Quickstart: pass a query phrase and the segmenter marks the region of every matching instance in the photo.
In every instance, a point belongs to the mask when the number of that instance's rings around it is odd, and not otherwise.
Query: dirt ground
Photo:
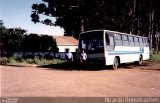
[[[142,66],[128,65],[122,66],[121,68],[116,70],[112,70],[104,68],[100,68],[96,70],[84,70],[86,69],[80,70],[75,69],[69,70],[52,68],[36,67],[26,67],[6,66],[2,66],[1,64],[1,95],[4,96],[9,96],[30,97],[28,96],[37,97],[91,97],[102,97],[106,96],[111,97],[115,96],[119,97],[124,96],[142,96],[140,97],[145,96],[145,97],[150,96],[160,96],[160,63],[144,63],[146,64]]]

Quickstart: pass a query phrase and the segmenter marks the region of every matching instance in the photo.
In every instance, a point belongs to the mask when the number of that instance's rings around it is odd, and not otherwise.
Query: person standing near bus
[[[66,59],[68,66],[70,66],[70,68],[72,68],[73,56],[73,55],[70,51],[69,49],[66,49],[65,59]]]
[[[87,55],[83,49],[80,55],[80,59],[81,63],[85,64],[85,63],[87,59]]]

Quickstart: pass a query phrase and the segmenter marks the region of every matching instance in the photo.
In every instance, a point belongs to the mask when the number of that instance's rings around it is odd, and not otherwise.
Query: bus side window
[[[113,36],[109,36],[109,41],[111,42],[108,44],[114,46],[114,37]]]
[[[145,39],[146,38],[141,39],[143,40],[143,46],[146,46]]]
[[[106,35],[106,41],[107,45],[109,45],[114,46],[114,37],[111,35]]]
[[[128,38],[128,36],[126,35],[122,35],[123,45],[125,46],[129,45]]]
[[[139,46],[139,44],[138,37],[134,37],[135,46]]]
[[[146,46],[149,46],[148,41],[147,37],[146,39],[145,37]]]
[[[106,37],[106,45],[109,45],[110,43],[109,35],[107,33],[105,37]]]
[[[133,36],[128,36],[129,40],[129,44],[130,46],[134,46]]]
[[[114,36],[109,34],[106,34],[106,49],[109,51],[113,51],[114,49]]]
[[[121,46],[122,44],[122,39],[120,34],[115,34],[115,43],[117,46]]]
[[[143,46],[143,42],[141,36],[139,39],[140,46]]]

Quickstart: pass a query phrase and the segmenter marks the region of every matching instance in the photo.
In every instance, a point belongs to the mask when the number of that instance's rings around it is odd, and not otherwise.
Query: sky
[[[5,28],[15,28],[19,27],[23,29],[27,30],[27,33],[32,33],[43,34],[52,35],[63,36],[64,34],[64,30],[58,26],[48,26],[44,24],[39,23],[33,24],[35,23],[31,21],[31,17],[30,16],[32,12],[32,4],[37,3],[42,3],[42,0],[0,0],[0,20],[3,20]],[[40,18],[48,18],[50,17],[48,17],[41,15]],[[53,21],[55,21],[55,18],[50,18]]]

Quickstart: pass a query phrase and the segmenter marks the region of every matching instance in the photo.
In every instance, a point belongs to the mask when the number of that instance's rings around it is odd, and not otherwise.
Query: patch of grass
[[[59,59],[48,60],[43,58],[39,59],[35,59],[37,58],[33,59],[35,60],[35,64],[44,65],[58,64],[64,63],[64,61]]]
[[[152,62],[160,62],[160,52],[152,54],[151,53],[150,60]]]

